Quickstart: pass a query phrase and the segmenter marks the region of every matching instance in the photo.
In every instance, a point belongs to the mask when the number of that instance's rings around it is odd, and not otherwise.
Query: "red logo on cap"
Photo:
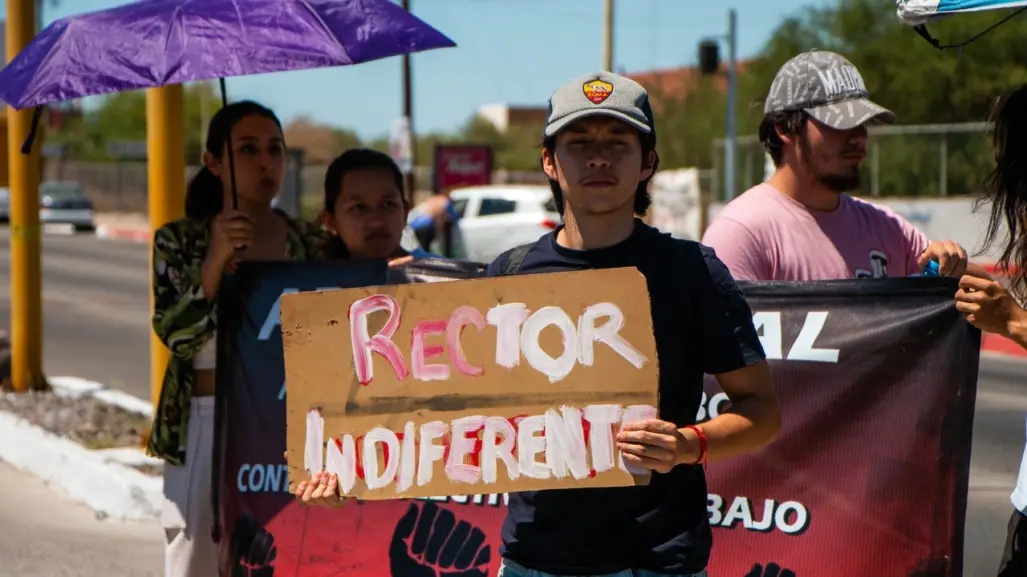
[[[583,85],[583,92],[588,99],[595,104],[600,104],[606,100],[612,93],[613,89],[613,84],[599,80],[594,80]]]

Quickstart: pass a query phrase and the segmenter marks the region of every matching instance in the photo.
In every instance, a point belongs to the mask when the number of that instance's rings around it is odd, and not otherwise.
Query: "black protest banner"
[[[963,536],[980,335],[955,312],[952,302],[955,285],[951,279],[875,279],[816,283],[756,283],[743,285],[770,360],[784,413],[784,427],[778,440],[758,453],[710,466],[708,508],[715,539],[710,574],[740,577],[850,577],[854,575],[892,575],[904,577],[959,577],[962,573]],[[283,457],[285,423],[284,404],[278,398],[283,368],[279,341],[260,341],[261,330],[237,321],[228,339],[237,344],[228,395],[222,409],[221,509],[227,530],[223,557],[224,575],[329,577],[493,577],[498,569],[499,529],[505,514],[506,495],[471,495],[460,497],[354,503],[341,510],[297,507],[287,493]],[[248,292],[239,292],[239,310],[266,311],[285,287],[341,286],[339,279],[314,265],[300,265],[284,275],[254,270]],[[481,268],[446,265],[426,270],[390,271],[390,282],[433,282],[478,275]],[[709,377],[697,423],[728,409],[729,403]]]
[[[956,577],[962,575],[963,537],[981,335],[954,308],[955,279],[934,278],[854,279],[813,283],[759,283],[742,285],[772,368],[782,409],[783,427],[777,441],[753,454],[713,465],[708,469],[708,509],[715,536],[710,574],[737,576],[845,577],[849,576]],[[698,422],[705,421],[730,407],[714,378],[707,378]]]
[[[288,491],[288,470],[283,454],[285,450],[286,410],[279,299],[283,293],[417,282],[436,282],[481,276],[485,267],[479,263],[426,259],[398,267],[387,267],[384,262],[307,262],[241,263],[236,274],[226,278],[219,297],[218,342],[218,381],[214,477],[215,509],[220,540],[221,575],[258,577],[283,574],[307,574],[292,554],[308,549],[314,559],[319,558],[318,532],[334,530],[317,520],[328,512],[300,507]],[[465,536],[472,539],[476,533],[466,530]],[[426,519],[431,510],[417,514]]]

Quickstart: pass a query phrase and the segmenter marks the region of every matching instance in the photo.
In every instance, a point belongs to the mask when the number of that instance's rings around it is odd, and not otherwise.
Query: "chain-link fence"
[[[862,182],[855,194],[870,196],[895,196],[908,197],[968,195],[980,191],[981,182],[995,162],[989,134],[991,124],[981,123],[874,126],[869,129],[868,156],[862,167]],[[731,196],[736,196],[765,179],[766,154],[755,134],[736,138],[736,189]],[[705,190],[713,202],[725,199],[723,172],[724,158],[724,139],[714,141],[714,165]]]

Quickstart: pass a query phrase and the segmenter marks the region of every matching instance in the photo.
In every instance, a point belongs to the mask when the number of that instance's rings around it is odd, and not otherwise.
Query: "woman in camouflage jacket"
[[[164,460],[164,502],[161,519],[166,532],[165,576],[170,577],[207,577],[218,574],[217,548],[212,538],[211,467],[213,442],[216,347],[217,292],[223,274],[232,272],[241,260],[304,260],[320,257],[326,236],[315,226],[294,220],[270,205],[280,189],[285,169],[285,145],[280,122],[271,110],[250,101],[232,103],[216,113],[209,126],[203,167],[190,182],[186,203],[186,218],[165,225],[155,232],[153,248],[153,330],[171,352],[147,445],[147,452]],[[236,188],[237,210],[231,210],[233,181]],[[229,145],[235,174],[233,179],[229,169]]]

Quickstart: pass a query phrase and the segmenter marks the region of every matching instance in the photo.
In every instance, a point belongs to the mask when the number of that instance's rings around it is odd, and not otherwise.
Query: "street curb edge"
[[[153,406],[148,401],[116,389],[111,388],[101,383],[71,376],[59,376],[57,377],[49,377],[47,380],[56,393],[62,395],[89,395],[109,404],[116,406],[124,410],[153,418]]]
[[[163,499],[163,481],[161,477],[150,476],[105,457],[103,453],[89,450],[75,442],[58,436],[32,424],[12,413],[0,410],[0,437],[6,441],[0,444],[0,459],[21,470],[31,473],[50,485],[60,488],[71,498],[108,517],[123,520],[156,520],[160,518]]]
[[[123,240],[142,243],[151,241],[151,231],[147,228],[121,227],[106,225],[98,225],[95,230],[95,236],[99,238],[108,239]]]

